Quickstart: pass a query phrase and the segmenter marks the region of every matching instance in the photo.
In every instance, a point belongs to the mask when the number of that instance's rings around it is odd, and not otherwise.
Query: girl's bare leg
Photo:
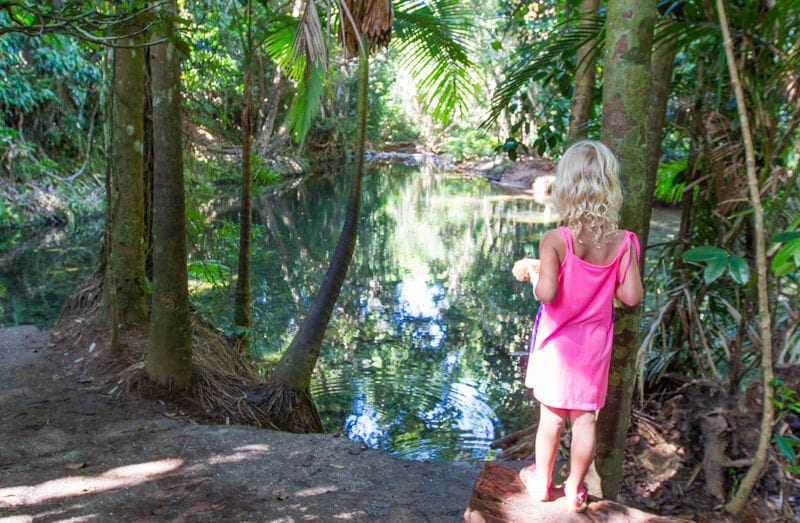
[[[557,409],[551,408],[545,405],[541,405],[539,421],[536,437],[535,446],[535,453],[536,473],[541,475],[545,478],[547,487],[549,488],[555,463],[559,449],[560,437],[566,418],[568,411],[561,409]]]
[[[584,479],[593,459],[596,434],[595,411],[580,411],[574,410],[569,412],[572,436],[570,450],[570,472],[565,484],[565,493],[572,501],[584,491]]]

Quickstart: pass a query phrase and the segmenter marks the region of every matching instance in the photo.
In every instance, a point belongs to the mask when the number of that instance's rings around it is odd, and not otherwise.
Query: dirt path
[[[426,463],[399,460],[348,439],[331,435],[296,435],[243,426],[199,425],[181,418],[166,405],[109,393],[89,380],[70,375],[60,348],[51,344],[49,334],[30,327],[0,329],[0,358],[2,369],[0,395],[0,522],[43,521],[284,521],[452,522],[461,520],[482,464]]]

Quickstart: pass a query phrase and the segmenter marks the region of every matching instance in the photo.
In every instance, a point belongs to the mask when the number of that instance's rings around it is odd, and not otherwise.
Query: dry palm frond
[[[708,149],[708,156],[712,172],[712,183],[718,210],[723,216],[747,203],[747,186],[744,167],[744,150],[740,140],[732,135],[732,122],[726,117],[719,113],[712,113],[706,120],[706,142]]]
[[[349,56],[358,55],[359,33],[366,41],[371,52],[377,47],[387,47],[391,39],[394,16],[391,0],[340,0],[340,9],[342,13],[340,20],[340,28],[338,32],[340,40],[347,50]]]
[[[326,69],[327,67],[327,54],[324,36],[314,0],[308,0],[292,45],[292,62],[305,58],[307,64],[312,64],[319,65]]]

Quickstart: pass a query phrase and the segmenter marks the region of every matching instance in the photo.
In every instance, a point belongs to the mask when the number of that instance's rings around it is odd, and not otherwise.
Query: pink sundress
[[[541,305],[534,325],[526,374],[525,385],[533,390],[534,396],[539,402],[552,408],[590,411],[602,408],[606,397],[613,336],[613,300],[617,287],[624,280],[619,277],[622,254],[631,246],[635,246],[637,259],[640,252],[638,237],[632,232],[627,231],[616,256],[610,264],[602,266],[589,263],[576,256],[573,249],[573,236],[567,227],[559,227],[566,246],[565,255],[559,270],[557,295],[551,303]],[[630,258],[622,273],[627,273]]]

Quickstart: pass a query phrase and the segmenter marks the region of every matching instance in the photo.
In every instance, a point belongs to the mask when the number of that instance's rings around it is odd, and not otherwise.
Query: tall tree
[[[312,374],[319,356],[323,337],[350,264],[355,247],[358,231],[366,138],[369,74],[369,49],[379,45],[386,46],[389,42],[393,17],[391,0],[348,0],[344,6],[349,15],[342,20],[341,36],[350,55],[358,55],[358,88],[356,144],[344,223],[331,262],[309,312],[299,330],[275,367],[267,383],[251,393],[249,401],[262,411],[271,423],[281,429],[296,432],[319,432],[323,430],[322,423],[310,392]],[[299,46],[313,46],[313,43],[300,41]],[[315,13],[307,13],[303,17],[315,18]],[[306,9],[317,9],[311,1]]]
[[[608,4],[605,48],[603,100],[602,139],[619,157],[621,180],[626,193],[622,211],[622,226],[639,234],[642,245],[646,245],[645,207],[649,204],[647,173],[648,112],[651,88],[651,53],[656,15],[656,0],[610,0]],[[615,324],[615,341],[609,378],[607,405],[599,414],[596,463],[602,482],[603,496],[614,500],[618,493],[627,433],[630,419],[636,359],[639,346],[639,308],[617,310]]]
[[[110,233],[109,266],[104,284],[103,303],[100,314],[115,323],[136,324],[146,321],[147,311],[145,291],[144,160],[144,117],[145,83],[144,69],[145,43],[143,19],[135,16],[130,18],[128,23],[117,26],[123,37],[116,41],[113,56],[111,124],[112,135],[110,171],[111,175],[109,202]]]
[[[746,161],[746,171],[751,204],[753,205],[753,224],[756,249],[756,259],[758,318],[759,333],[761,337],[761,362],[763,397],[762,406],[763,410],[758,444],[752,465],[743,478],[733,497],[724,507],[727,512],[736,514],[742,511],[755,485],[767,464],[767,455],[772,437],[774,418],[774,397],[771,317],[769,305],[764,217],[756,165],[755,156],[746,100],[740,79],[724,2],[717,0],[716,4],[723,37],[723,42],[731,83],[734,90],[745,149]]]
[[[177,17],[177,0],[171,0],[162,5],[164,20],[163,32],[154,36],[159,39],[152,47],[151,54],[154,156],[153,217],[153,283],[150,328],[146,358],[146,372],[155,383],[181,388],[190,386],[192,374],[192,332],[189,313],[188,294],[184,183],[181,137],[181,89],[178,38],[174,23]]]
[[[248,333],[251,323],[251,277],[250,273],[251,257],[252,195],[252,169],[251,165],[252,151],[252,109],[253,68],[254,46],[252,30],[252,1],[248,0],[245,7],[244,23],[245,27],[241,38],[244,54],[243,96],[241,114],[242,141],[241,164],[241,175],[242,179],[239,218],[240,235],[237,278],[235,294],[234,323],[240,330],[238,337],[244,348],[249,346]]]
[[[575,83],[572,97],[568,139],[570,143],[583,139],[587,137],[587,124],[589,120],[593,103],[593,93],[595,82],[597,38],[589,37],[581,44],[577,51]],[[597,23],[594,19],[597,15],[600,0],[582,0],[580,6],[581,17],[578,22],[579,30],[586,31],[590,36],[597,33],[593,30]]]
[[[359,58],[356,144],[344,224],[328,270],[306,318],[265,385],[256,387],[248,396],[249,401],[263,412],[269,422],[285,430],[300,432],[322,431],[321,422],[309,390],[312,374],[320,352],[322,340],[354,252],[359,220],[368,104],[369,52],[378,46],[386,46],[390,42],[395,14],[391,0],[340,0],[340,29],[337,34],[350,55]],[[468,34],[467,10],[459,8],[457,0],[438,0],[423,4],[410,0],[403,0],[398,3],[398,22],[395,28],[405,39],[400,51],[408,56],[408,66],[420,80],[427,102],[433,113],[446,120],[455,109],[465,105],[467,68],[470,64],[463,38]],[[278,33],[269,38],[270,52],[288,69],[299,83],[297,96],[288,117],[299,141],[306,135],[319,98],[327,52],[314,0],[307,2],[298,30],[293,37],[292,53],[285,51],[285,36]]]

